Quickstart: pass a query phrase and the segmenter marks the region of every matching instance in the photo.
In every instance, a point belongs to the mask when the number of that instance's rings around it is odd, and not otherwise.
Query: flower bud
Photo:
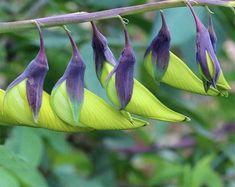
[[[173,87],[187,91],[204,95],[218,96],[219,95],[226,96],[228,91],[226,90],[230,89],[230,87],[224,77],[222,72],[221,70],[216,84],[217,88],[209,87],[206,91],[203,84],[203,81],[198,78],[183,61],[170,51],[169,58],[169,62],[162,76],[160,81]],[[153,52],[153,46],[155,42],[157,37],[155,37],[151,44],[146,51],[145,57],[144,60],[144,64],[147,71],[154,80],[156,80],[155,72],[156,68],[156,66],[154,66],[153,59],[152,50]],[[214,68],[215,67],[211,65],[214,64],[210,58],[206,58],[208,59],[209,68],[211,72]],[[210,39],[209,40],[213,39],[213,42],[216,42],[215,35],[211,33],[211,37],[207,37]],[[213,43],[215,49],[215,43],[214,44]],[[211,30],[213,29],[208,29]]]
[[[124,110],[127,105],[130,101],[132,96],[133,91],[134,77],[133,79],[134,73],[134,65],[136,60],[135,57],[133,50],[130,43],[129,36],[126,29],[124,27],[125,42],[125,46],[118,61],[113,70],[107,78],[107,83],[113,74],[115,75],[115,86],[119,102],[119,108],[120,110]]]
[[[52,108],[55,112],[58,117],[73,127],[74,126],[87,127],[99,130],[128,129],[140,127],[148,124],[148,122],[144,121],[134,118],[128,118],[119,111],[115,109],[104,101],[104,100],[97,96],[89,90],[85,89],[84,95],[84,99],[83,104],[81,108],[79,120],[80,123],[78,125],[73,119],[68,102],[68,97],[66,93],[66,89],[65,82],[58,87],[51,97]]]
[[[165,18],[162,12],[161,11],[162,25],[162,26],[156,37],[153,40],[150,45],[147,49],[144,56],[146,59],[147,55],[150,55],[151,56],[152,68],[151,74],[153,75],[154,79],[158,82],[160,82],[166,71],[169,63],[170,53],[170,39],[171,41],[170,33],[167,26]]]
[[[113,55],[107,44],[107,40],[99,31],[94,23],[95,22],[91,22],[92,27],[93,31],[92,41],[92,45],[94,53],[94,57],[96,72],[97,76],[99,80],[101,79],[102,69],[103,71],[103,66],[105,62],[112,64],[110,65],[114,65],[116,64],[116,60]],[[102,86],[104,86],[103,84]]]
[[[46,74],[48,70],[48,65],[47,58],[45,52],[44,43],[42,35],[40,28],[38,24],[36,24],[38,28],[40,39],[40,49],[38,55],[31,62],[26,68],[24,72],[20,75],[8,86],[6,90],[6,94],[15,86],[16,86],[21,82],[25,80],[26,80],[26,90],[28,103],[32,112],[32,115],[35,122],[37,122],[38,118],[38,114],[40,110],[42,99],[43,85]]]
[[[12,88],[9,92],[5,94],[4,101],[4,105],[3,114],[4,118],[10,119],[15,123],[7,123],[5,124],[10,125],[15,126],[13,125],[27,126],[39,128],[44,128],[53,130],[57,131],[70,132],[80,132],[92,130],[92,128],[88,128],[72,127],[73,126],[67,124],[58,117],[57,116],[54,112],[50,105],[50,96],[45,92],[42,93],[42,102],[39,114],[37,124],[32,118],[32,114],[31,109],[28,103],[26,91],[26,80],[25,80],[21,82],[16,86],[12,87]],[[1,95],[0,98],[1,100]]]
[[[70,33],[67,29],[65,29],[67,33],[70,40],[73,52],[72,56],[63,76],[61,77],[54,87],[52,93],[52,99],[54,96],[54,94],[59,86],[64,83],[65,83],[66,89],[66,95],[68,96],[68,100],[72,117],[70,118],[69,116],[69,119],[73,119],[73,122],[77,124],[79,127],[79,116],[82,104],[83,104],[84,92],[84,75],[86,66],[85,65],[82,59],[75,43]],[[66,121],[65,119],[62,120]]]
[[[5,95],[4,100],[5,106],[0,120],[1,124],[15,126],[15,125],[49,129],[57,131],[70,132],[82,132],[97,129],[103,130],[104,129],[128,129],[140,127],[148,124],[147,122],[134,118],[130,120],[123,116],[121,112],[117,111],[100,98],[89,91],[85,89],[85,98],[87,98],[84,103],[81,112],[81,120],[83,124],[88,124],[81,127],[66,123],[64,120],[61,120],[61,116],[67,116],[70,111],[70,106],[68,102],[68,97],[66,94],[66,87],[64,82],[55,94],[54,99],[55,99],[57,108],[51,107],[51,97],[45,92],[43,92],[42,97],[42,102],[40,112],[39,111],[38,123],[35,123],[32,119],[32,114],[30,108],[28,104],[26,92],[26,81],[24,80],[14,87]],[[3,90],[0,94],[0,101],[3,100],[4,93]]]
[[[194,17],[196,25],[197,36],[196,41],[196,48],[197,50],[196,57],[199,64],[199,68],[201,73],[205,91],[207,92],[211,85],[215,88],[217,88],[217,82],[221,73],[221,70],[220,65],[215,53],[211,40],[210,35],[208,31],[202,23],[194,11],[191,5],[189,3],[188,5]]]
[[[138,81],[134,79],[133,92],[132,96],[129,102],[125,108],[125,111],[142,116],[153,119],[156,119],[164,121],[176,122],[181,121],[190,120],[189,118],[183,115],[173,111],[167,107],[162,103],[145,87],[139,82]],[[101,72],[100,80],[101,84],[105,87],[106,93],[108,97],[114,105],[119,107],[120,109],[120,102],[116,89],[116,83],[115,79],[116,79],[114,72],[116,71],[117,66],[112,65],[106,61],[104,61]],[[94,48],[93,47],[94,53],[96,53]],[[97,61],[94,62],[97,63]],[[123,56],[122,54],[121,57]]]

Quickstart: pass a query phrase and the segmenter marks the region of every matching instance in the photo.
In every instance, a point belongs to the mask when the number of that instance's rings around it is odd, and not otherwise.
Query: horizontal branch
[[[185,0],[167,0],[163,1],[145,4],[133,6],[118,8],[95,12],[90,13],[84,12],[80,12],[60,15],[41,18],[36,19],[32,20],[28,20],[9,22],[0,22],[0,33],[13,32],[21,30],[25,30],[35,28],[35,20],[39,22],[42,27],[51,27],[64,25],[91,21],[108,19],[115,17],[119,15],[123,16],[145,12],[154,11],[158,10],[185,6]],[[234,6],[233,1],[215,0],[192,0],[192,5],[202,6],[209,5],[229,7]]]

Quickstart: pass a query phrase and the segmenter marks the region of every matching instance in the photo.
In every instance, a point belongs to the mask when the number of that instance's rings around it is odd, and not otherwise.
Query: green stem
[[[51,27],[77,23],[94,21],[95,20],[102,20],[117,17],[118,15],[122,16],[140,13],[143,12],[155,11],[157,10],[185,6],[185,0],[166,0],[164,1],[151,3],[133,6],[118,8],[107,10],[89,13],[84,12],[67,14],[40,18],[34,20],[27,20],[11,22],[0,22],[0,33],[13,32],[20,30],[25,30],[35,28],[35,20],[39,23],[41,27]],[[191,1],[187,0],[193,5],[202,6],[209,5],[231,7],[233,2],[232,1],[214,0],[195,0]]]

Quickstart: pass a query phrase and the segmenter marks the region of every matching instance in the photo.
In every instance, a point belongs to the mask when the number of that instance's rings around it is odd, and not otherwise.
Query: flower
[[[67,29],[65,29],[67,33],[71,43],[73,52],[69,63],[65,71],[63,76],[60,78],[56,84],[53,89],[52,94],[53,96],[53,91],[60,85],[61,85],[64,81],[66,85],[66,89],[68,96],[70,105],[73,116],[73,118],[78,124],[79,120],[79,115],[84,96],[84,79],[85,69],[86,67],[77,48],[76,44],[73,39],[70,33]]]
[[[101,80],[101,76],[104,63],[105,62],[107,62],[111,64],[111,65],[115,65],[116,64],[116,60],[108,46],[107,41],[107,40],[100,32],[97,28],[93,21],[91,23],[93,31],[92,41],[92,45],[94,53],[94,57],[95,63],[96,73],[99,80],[99,81]]]
[[[164,121],[177,122],[181,121],[190,120],[189,118],[170,109],[162,103],[145,87],[138,81],[134,79],[133,88],[133,92],[131,98],[129,102],[124,109],[126,111],[120,111],[126,116],[130,115],[128,112],[141,116],[148,118],[160,120]],[[116,79],[116,75],[115,73],[119,63],[116,66],[106,60],[101,63],[103,63],[101,71],[100,82],[105,89],[107,95],[111,102],[120,109],[121,107],[119,96],[117,94]],[[124,57],[130,52],[124,50],[126,55],[122,54],[121,55],[118,62],[123,61],[125,61]],[[104,54],[96,50],[98,49],[93,47],[94,54],[100,55]],[[97,43],[102,43],[100,37],[99,40],[96,40]],[[124,62],[120,67],[124,69],[122,66],[126,64]],[[108,48],[107,40],[105,46]],[[120,72],[121,75],[124,72]],[[100,32],[95,31],[99,34]],[[97,63],[97,61],[94,62]]]
[[[211,85],[215,88],[220,75],[221,71],[220,65],[215,53],[210,35],[208,31],[204,25],[202,23],[194,11],[191,5],[189,3],[188,5],[194,17],[196,25],[197,36],[196,37],[196,51],[197,49],[196,55],[197,61],[199,64],[199,68],[201,73],[205,91],[207,92],[209,89]]]
[[[165,18],[162,11],[161,10],[162,25],[160,30],[157,35],[153,40],[150,45],[147,49],[145,53],[144,58],[146,58],[151,52],[151,58],[153,66],[152,71],[154,78],[157,82],[160,82],[166,71],[169,63],[170,53],[170,44],[171,38],[170,33],[167,26]]]
[[[118,62],[114,68],[113,72],[111,72],[110,76],[115,73],[115,84],[117,93],[120,103],[120,110],[121,110],[125,109],[127,105],[130,101],[132,96],[133,91],[134,77],[134,65],[136,61],[134,53],[130,43],[129,36],[126,29],[124,29],[125,41],[125,46],[119,58]]]
[[[51,106],[54,111],[58,117],[69,125],[75,127],[98,129],[127,129],[140,127],[148,124],[147,122],[134,118],[125,116],[119,111],[113,108],[100,98],[88,90],[84,88],[84,77],[85,65],[80,55],[76,45],[70,34],[68,30],[66,30],[70,40],[73,50],[73,54],[71,59],[66,69],[64,74],[56,84],[52,91],[51,98]]]
[[[20,75],[7,87],[6,92],[7,93],[15,86],[21,82],[25,80],[26,80],[26,87],[27,99],[29,104],[32,111],[34,121],[37,122],[38,120],[38,113],[39,113],[42,101],[42,96],[44,80],[47,72],[49,68],[45,51],[44,42],[41,30],[37,22],[36,24],[39,32],[40,40],[40,49],[37,56],[34,58],[26,68],[24,72]]]

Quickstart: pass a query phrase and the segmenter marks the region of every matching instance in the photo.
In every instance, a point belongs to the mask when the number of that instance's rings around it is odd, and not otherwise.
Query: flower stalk
[[[161,9],[165,9],[185,6],[185,0],[163,0],[165,1],[156,2],[145,4],[138,5],[112,9],[95,12],[90,13],[84,12],[79,12],[67,14],[52,16],[41,18],[36,19],[39,23],[40,21],[41,27],[52,27],[78,23],[84,22],[88,22],[97,20],[101,20],[113,18],[113,17],[130,15],[145,12],[156,11]],[[35,20],[23,20],[24,21],[4,22],[0,22],[0,33],[15,32],[21,30],[26,30],[35,28]],[[197,6],[211,6],[209,5],[217,6],[230,7],[235,7],[235,3],[233,1],[213,0],[194,0],[189,2],[192,6],[196,5]]]

